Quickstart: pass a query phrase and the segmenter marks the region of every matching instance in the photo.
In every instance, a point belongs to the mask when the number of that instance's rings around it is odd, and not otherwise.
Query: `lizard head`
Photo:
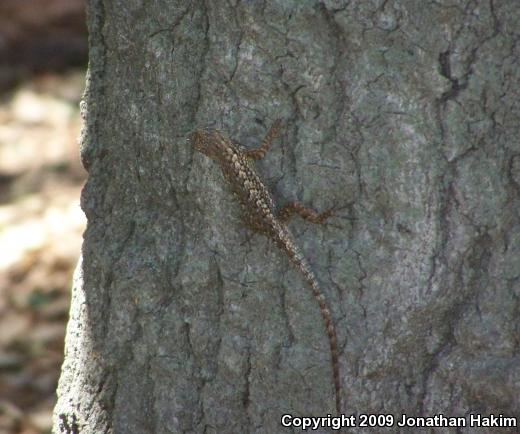
[[[190,141],[194,149],[209,157],[214,160],[217,160],[225,155],[225,151],[230,146],[230,142],[219,130],[198,130],[191,136]]]

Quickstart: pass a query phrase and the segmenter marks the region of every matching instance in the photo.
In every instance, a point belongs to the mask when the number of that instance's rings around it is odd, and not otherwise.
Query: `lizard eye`
[[[207,139],[202,131],[197,131],[193,133],[189,139],[189,140],[191,144],[196,150],[201,151],[205,148],[205,143]]]

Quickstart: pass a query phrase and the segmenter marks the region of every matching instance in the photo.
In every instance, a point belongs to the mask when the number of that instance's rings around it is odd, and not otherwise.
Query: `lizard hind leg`
[[[254,160],[258,160],[263,158],[267,152],[272,143],[279,135],[282,127],[282,123],[281,119],[277,119],[272,125],[263,140],[261,144],[258,148],[247,150],[245,151],[245,155],[250,158]]]
[[[334,214],[334,208],[330,208],[321,213],[319,213],[312,209],[304,206],[304,205],[298,202],[289,202],[280,209],[278,213],[278,219],[281,221],[286,223],[294,214],[298,214],[303,218],[315,224],[321,224],[330,217]]]

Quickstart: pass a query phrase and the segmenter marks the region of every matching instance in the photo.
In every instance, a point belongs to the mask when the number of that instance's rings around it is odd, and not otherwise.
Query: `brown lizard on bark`
[[[315,277],[307,262],[295,245],[286,224],[287,220],[295,213],[314,223],[321,223],[332,215],[332,208],[320,214],[296,202],[288,203],[275,214],[275,208],[273,200],[269,192],[257,174],[254,165],[254,161],[263,158],[273,141],[279,134],[281,127],[281,121],[277,120],[272,126],[266,135],[262,143],[258,148],[247,150],[243,147],[234,143],[218,130],[197,130],[191,138],[191,143],[195,149],[218,163],[234,194],[240,203],[243,210],[244,221],[252,230],[262,233],[272,239],[289,257],[293,265],[297,268],[311,288],[313,294],[319,305],[329,340],[335,389],[337,414],[341,415],[341,389],[336,332],[328,305]]]

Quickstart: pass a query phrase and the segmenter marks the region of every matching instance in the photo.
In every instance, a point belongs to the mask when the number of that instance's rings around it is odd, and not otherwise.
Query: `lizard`
[[[341,389],[340,372],[336,331],[328,304],[315,276],[308,263],[295,244],[292,236],[287,226],[287,222],[293,214],[298,214],[303,218],[314,223],[321,224],[334,213],[332,208],[320,213],[304,206],[298,202],[290,202],[286,204],[276,212],[274,201],[270,193],[258,175],[255,166],[255,160],[259,160],[264,157],[272,143],[279,135],[283,122],[278,118],[268,131],[259,147],[252,149],[248,149],[226,137],[220,130],[196,130],[189,139],[193,148],[218,163],[226,180],[229,184],[243,211],[243,219],[247,226],[254,231],[265,235],[275,242],[278,247],[287,254],[291,262],[301,274],[311,289],[312,293],[318,304],[328,337],[330,349],[335,392],[335,401],[337,414],[341,416]]]

